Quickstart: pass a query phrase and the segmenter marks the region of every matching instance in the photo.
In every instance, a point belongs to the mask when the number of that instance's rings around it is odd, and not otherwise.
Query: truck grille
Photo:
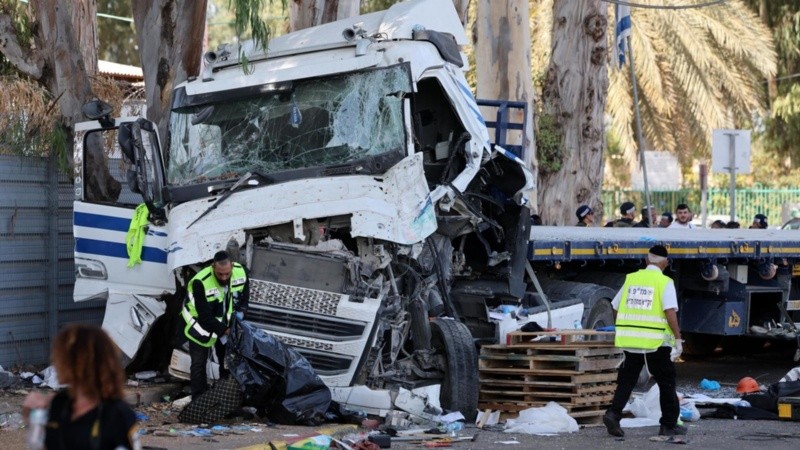
[[[302,348],[294,348],[306,358],[319,375],[326,376],[338,375],[347,373],[352,363],[352,358],[340,355],[319,353]]]
[[[328,292],[292,286],[262,280],[250,279],[250,302],[272,306],[305,311],[313,313],[328,315],[336,315],[337,306],[344,295]]]
[[[247,320],[257,324],[264,329],[268,330],[333,341],[355,340],[362,336],[366,327],[366,323],[354,320],[346,320],[298,311],[293,309],[290,310],[254,305],[247,312]]]

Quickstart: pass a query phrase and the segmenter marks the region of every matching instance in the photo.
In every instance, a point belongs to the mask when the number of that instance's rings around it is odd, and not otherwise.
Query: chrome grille
[[[299,352],[299,348],[305,348],[322,351],[331,352],[333,351],[333,345],[328,343],[321,343],[321,342],[304,339],[290,337],[279,335],[272,335],[277,339],[286,344],[297,348]]]
[[[298,310],[327,315],[335,316],[339,302],[343,296],[338,294],[292,286],[261,280],[250,279],[250,301],[266,305]]]
[[[328,340],[339,341],[359,339],[363,334],[366,327],[366,322],[354,320],[347,320],[293,309],[289,310],[280,308],[265,307],[261,305],[253,305],[247,312],[247,320],[257,323],[265,329],[308,337]]]

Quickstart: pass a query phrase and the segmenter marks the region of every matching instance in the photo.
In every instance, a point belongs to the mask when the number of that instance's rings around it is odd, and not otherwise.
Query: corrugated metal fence
[[[74,279],[72,222],[73,191],[71,182],[44,158],[23,158],[0,155],[0,365],[6,368],[19,364],[48,364],[51,341],[60,326],[66,323],[79,322],[101,324],[104,312],[104,302],[73,303],[72,298]]]

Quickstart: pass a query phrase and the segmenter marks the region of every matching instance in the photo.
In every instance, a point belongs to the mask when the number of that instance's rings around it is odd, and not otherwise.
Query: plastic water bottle
[[[575,330],[582,330],[581,322],[579,319],[575,319],[573,323],[573,326]],[[579,341],[583,341],[585,336],[581,335],[575,335],[575,340]]]
[[[26,436],[26,445],[28,449],[39,450],[45,449],[44,448],[46,429],[45,429],[48,417],[48,411],[45,409],[34,409],[30,411],[29,420],[29,429]]]
[[[458,432],[462,430],[464,425],[462,422],[456,421],[451,423],[450,423],[446,425],[446,430],[449,434],[450,437],[454,438],[458,436]]]

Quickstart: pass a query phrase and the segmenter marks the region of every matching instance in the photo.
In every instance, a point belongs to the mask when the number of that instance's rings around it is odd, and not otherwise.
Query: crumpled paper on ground
[[[518,419],[507,419],[504,432],[509,433],[523,433],[537,435],[551,435],[566,432],[572,433],[578,431],[579,427],[576,420],[568,415],[567,410],[555,402],[549,402],[546,406],[537,408],[531,408],[520,411]]]
[[[60,384],[58,380],[57,373],[54,366],[51,365],[42,371],[43,380],[43,384],[46,385],[55,390],[61,389],[64,385]]]

